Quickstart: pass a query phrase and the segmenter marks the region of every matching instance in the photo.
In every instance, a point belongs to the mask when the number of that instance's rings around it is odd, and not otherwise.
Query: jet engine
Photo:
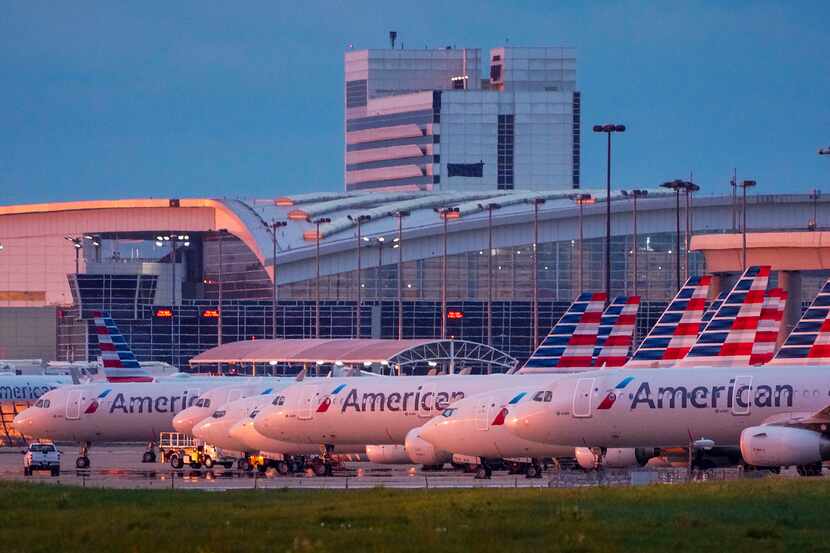
[[[427,465],[442,465],[452,460],[452,453],[440,449],[436,449],[432,444],[419,437],[419,428],[415,428],[408,432],[405,439],[405,452],[412,463]]]
[[[808,465],[821,462],[830,459],[830,439],[821,433],[802,428],[769,425],[765,426],[748,427],[740,434],[740,448],[744,461],[751,465],[766,467],[774,467],[794,465]]]
[[[649,460],[657,455],[657,451],[652,448],[610,448],[605,451],[604,455],[599,455],[593,450],[589,448],[575,448],[575,456],[578,464],[585,470],[594,470],[601,466],[609,468],[626,468],[640,466],[644,466]]]
[[[381,464],[413,464],[406,452],[404,446],[398,445],[366,445],[366,453],[367,457],[370,462]]]

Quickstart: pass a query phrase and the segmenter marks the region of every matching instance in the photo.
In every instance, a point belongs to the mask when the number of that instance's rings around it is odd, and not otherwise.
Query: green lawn
[[[395,491],[382,489],[362,491],[245,491],[220,493],[189,491],[115,491],[0,482],[0,551],[6,553],[28,551],[82,551],[98,553],[113,551],[178,551],[188,553],[236,551],[321,551],[349,553],[368,551],[493,552],[528,551],[645,551],[706,553],[752,551],[830,551],[830,521],[824,509],[830,507],[830,481],[815,479],[768,480],[629,488]]]

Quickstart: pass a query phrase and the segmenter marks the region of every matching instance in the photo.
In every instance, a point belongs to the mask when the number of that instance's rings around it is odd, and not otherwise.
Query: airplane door
[[[240,389],[232,389],[228,392],[228,396],[226,402],[227,403],[240,399],[242,394],[242,390]]]
[[[418,414],[420,418],[431,418],[435,413],[436,383],[426,385],[421,394],[420,404],[417,409]],[[429,394],[429,399],[427,399],[427,394]]]
[[[751,406],[754,396],[754,392],[752,388],[752,384],[753,376],[746,375],[744,376],[736,376],[734,384],[732,402],[732,411],[733,415],[749,415]]]
[[[299,398],[299,406],[297,418],[300,420],[308,420],[312,419],[317,408],[316,400],[318,396],[319,385],[306,385],[302,387],[302,391]]]
[[[65,418],[68,420],[76,420],[80,418],[80,406],[82,391],[80,390],[70,390],[67,396]]]
[[[592,404],[593,391],[596,378],[583,378],[578,380],[574,392],[572,408],[572,417],[585,418],[592,416]]]
[[[481,431],[486,431],[489,429],[491,418],[491,412],[493,401],[493,397],[486,397],[480,401],[476,411],[477,428]]]

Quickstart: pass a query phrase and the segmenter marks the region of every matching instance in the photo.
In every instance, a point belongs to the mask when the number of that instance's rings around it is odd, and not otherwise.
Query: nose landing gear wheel
[[[531,464],[526,467],[525,474],[527,478],[541,478],[541,467],[535,464]]]
[[[800,476],[807,477],[821,476],[822,472],[822,465],[820,462],[807,465],[801,465],[797,466],[797,471]]]
[[[490,479],[492,476],[492,469],[486,466],[481,466],[477,469],[475,479]]]
[[[84,456],[79,456],[76,460],[76,468],[80,469],[84,469],[89,468],[90,464],[90,461],[88,457]]]
[[[156,456],[154,452],[152,451],[145,451],[142,457],[142,463],[155,463],[156,461]]]

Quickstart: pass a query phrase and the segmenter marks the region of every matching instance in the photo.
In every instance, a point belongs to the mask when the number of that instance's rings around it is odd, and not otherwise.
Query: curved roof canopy
[[[516,365],[516,359],[490,346],[462,340],[415,339],[403,340],[369,339],[279,339],[275,340],[251,340],[228,343],[210,349],[190,359],[190,364],[245,363],[282,363],[297,364],[320,363],[324,364],[339,363],[350,365],[368,363],[398,365],[403,366],[433,361],[479,364],[494,368],[511,369]]]

